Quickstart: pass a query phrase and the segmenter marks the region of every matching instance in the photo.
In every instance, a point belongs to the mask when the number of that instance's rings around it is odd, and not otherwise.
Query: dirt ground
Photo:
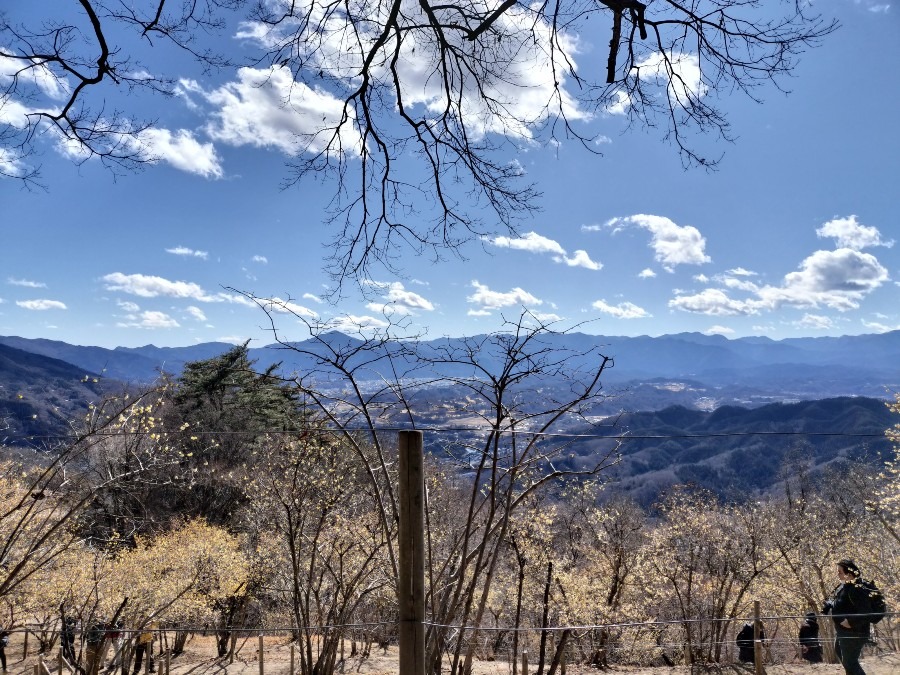
[[[170,675],[260,675],[260,666],[257,656],[257,638],[241,642],[233,663],[215,658],[214,638],[197,636],[188,641],[183,654],[170,661]],[[604,670],[570,664],[566,670],[567,675],[601,674],[616,675],[697,675],[701,673],[713,673],[727,675],[753,675],[755,669],[744,664],[725,665],[710,668],[700,667],[667,667],[645,668],[614,665]],[[367,659],[348,659],[341,672],[365,675],[393,675],[398,673],[398,650],[394,645],[385,652],[375,646]],[[285,639],[266,638],[263,675],[288,675],[290,670],[290,648]],[[782,665],[765,665],[765,672],[769,675],[843,675],[842,666],[835,664],[820,664],[791,663]],[[862,664],[867,675],[900,675],[900,654],[882,654],[875,655],[864,654]],[[7,649],[8,673],[12,675],[33,675],[37,657],[32,655],[24,661],[16,655],[17,649]],[[475,662],[475,675],[511,675],[511,667],[506,661]],[[50,675],[56,675],[56,658],[47,658]],[[166,675],[163,659],[157,660],[156,675]],[[532,664],[530,674],[536,672]]]

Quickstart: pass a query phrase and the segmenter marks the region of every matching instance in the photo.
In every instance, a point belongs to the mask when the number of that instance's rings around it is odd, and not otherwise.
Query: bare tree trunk
[[[542,675],[545,663],[548,633],[547,629],[549,624],[549,601],[552,578],[553,564],[550,560],[547,567],[547,576],[543,596],[541,633],[538,664],[537,675]]]

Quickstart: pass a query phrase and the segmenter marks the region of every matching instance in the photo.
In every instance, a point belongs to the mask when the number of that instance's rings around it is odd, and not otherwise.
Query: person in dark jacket
[[[2,663],[2,671],[3,673],[7,672],[7,663],[5,650],[9,643],[10,636],[10,632],[4,629],[0,631],[0,663]]]
[[[836,588],[831,599],[826,602],[822,613],[831,613],[836,635],[835,651],[847,675],[866,675],[859,662],[860,654],[870,635],[870,623],[868,614],[871,610],[869,594],[860,584],[861,574],[859,569],[851,559],[843,559],[836,564],[837,575],[841,583]]]
[[[737,635],[736,642],[739,650],[738,657],[741,662],[750,663],[755,663],[754,636],[754,629],[752,621],[746,622]],[[759,639],[763,642],[765,635],[762,626],[760,626]]]
[[[821,663],[823,659],[822,646],[819,637],[819,628],[816,616],[812,611],[805,615],[805,620],[801,625],[799,631],[799,641],[802,659],[810,663]]]

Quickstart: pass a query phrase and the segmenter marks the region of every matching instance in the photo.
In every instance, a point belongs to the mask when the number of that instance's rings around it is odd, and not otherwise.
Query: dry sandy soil
[[[241,645],[233,663],[215,658],[213,637],[195,637],[188,642],[184,653],[170,662],[170,675],[260,675],[256,638],[249,640]],[[755,669],[742,664],[727,665],[714,667],[665,667],[649,668],[614,666],[604,670],[569,664],[566,675],[606,674],[611,675],[698,675],[702,673],[714,673],[724,675],[753,675]],[[365,675],[393,675],[398,673],[398,659],[396,647],[392,647],[385,653],[373,647],[372,655],[364,660],[350,659],[341,672]],[[283,639],[267,638],[265,648],[264,675],[288,675],[290,668],[290,650]],[[836,664],[820,664],[791,663],[782,665],[765,665],[767,675],[843,675],[843,668]],[[864,655],[862,663],[867,675],[900,675],[900,654]],[[36,658],[31,657],[23,661],[16,656],[17,649],[12,649],[8,655],[10,675],[32,675]],[[512,675],[509,663],[497,662],[476,662],[475,675]],[[51,675],[56,675],[55,660],[49,662]],[[163,663],[158,663],[157,674],[164,675]],[[533,664],[530,673],[535,673]]]

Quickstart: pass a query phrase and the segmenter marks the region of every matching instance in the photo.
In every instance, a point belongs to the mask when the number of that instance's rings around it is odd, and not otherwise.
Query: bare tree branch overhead
[[[284,140],[235,140],[233,129],[208,132],[213,141],[275,146],[289,156],[288,185],[311,177],[325,179],[333,195],[329,217],[335,244],[328,268],[338,284],[363,279],[373,263],[394,269],[401,250],[439,257],[482,235],[515,229],[518,219],[537,208],[538,189],[525,178],[515,153],[535,143],[574,141],[595,152],[590,121],[604,115],[623,114],[635,125],[658,128],[688,165],[713,166],[718,159],[699,148],[697,133],[731,139],[723,102],[736,91],[758,100],[763,84],[781,88],[802,54],[838,27],[804,1],[714,0],[560,0],[528,4],[511,0],[262,0],[252,4],[239,0],[156,1],[136,4],[119,0],[68,0],[66,13],[56,5],[0,13],[0,175],[39,185],[36,158],[42,138],[79,163],[95,157],[115,171],[131,170],[156,161],[156,148],[175,137],[145,113],[148,94],[213,97],[185,73],[238,78],[262,94],[278,97],[285,116]],[[179,140],[197,142],[183,130]]]

